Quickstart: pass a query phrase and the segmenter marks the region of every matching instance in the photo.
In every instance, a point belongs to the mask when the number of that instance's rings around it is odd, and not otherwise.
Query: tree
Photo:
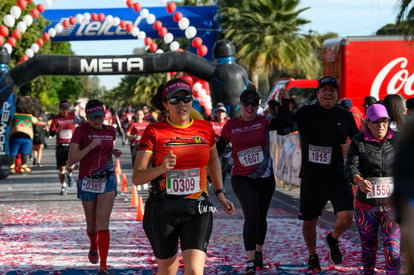
[[[313,78],[317,77],[320,71],[320,62],[313,48],[313,45],[320,47],[319,41],[315,39],[312,35],[301,34],[299,31],[302,26],[311,22],[300,17],[301,13],[309,8],[298,8],[300,0],[259,0],[255,1],[243,0],[222,0],[218,2],[220,6],[219,13],[219,17],[221,21],[223,37],[231,41],[236,45],[238,62],[247,68],[252,79],[257,86],[259,76],[266,76],[271,86],[280,77],[283,72],[288,72],[292,77],[301,76],[308,78]]]
[[[404,29],[403,33],[408,37],[412,37],[414,34],[414,6],[412,1],[410,0],[399,0],[398,14],[396,19],[397,23],[397,25],[405,21],[404,24]]]

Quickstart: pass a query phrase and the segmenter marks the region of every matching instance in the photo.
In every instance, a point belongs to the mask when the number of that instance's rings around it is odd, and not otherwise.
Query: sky
[[[304,32],[312,31],[322,33],[333,32],[337,33],[341,36],[366,35],[373,35],[380,28],[386,24],[395,22],[398,0],[301,0],[300,8],[310,8],[299,15],[303,18],[312,22],[303,29]],[[71,42],[72,48],[77,55],[125,55],[132,54],[133,49],[140,46],[137,40],[93,41],[80,42],[82,41]],[[123,8],[127,6],[123,0],[53,0],[50,9],[70,9],[95,8],[99,7],[104,8]],[[123,76],[116,75],[112,76],[100,76],[101,81],[101,85],[109,89],[116,87],[122,77]],[[167,0],[144,0],[139,1],[143,7],[162,6],[166,5]],[[40,0],[34,0],[35,3],[44,3]]]

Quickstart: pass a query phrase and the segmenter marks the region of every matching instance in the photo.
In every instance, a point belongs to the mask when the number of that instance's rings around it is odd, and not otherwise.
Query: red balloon
[[[158,20],[154,22],[153,27],[154,30],[160,30],[162,27],[162,22]]]
[[[154,42],[152,43],[151,44],[149,48],[151,52],[155,52],[158,48],[158,45]]]
[[[36,9],[32,9],[30,13],[31,16],[35,19],[37,19],[39,15],[39,11]]]
[[[98,16],[98,20],[101,22],[104,21],[105,17],[106,16],[102,13],[101,12]]]
[[[207,54],[208,50],[207,46],[203,45],[202,45],[198,48],[197,49],[197,55],[201,56],[205,56]]]
[[[41,13],[43,13],[45,10],[45,8],[43,4],[38,4],[36,7],[37,10]]]
[[[176,72],[169,72],[170,76],[173,77],[178,73]]]
[[[16,45],[16,39],[14,37],[10,37],[7,39],[7,43],[8,43],[13,47],[17,46]]]
[[[69,20],[65,20],[62,22],[62,26],[65,28],[68,28],[70,23],[69,24]]]
[[[133,0],[127,0],[127,2],[126,3],[129,8],[131,8],[132,7],[134,3]]]
[[[4,43],[4,37],[2,36],[0,36],[0,45],[1,47]]]
[[[97,21],[98,17],[99,16],[95,13],[92,13],[91,16],[92,21]]]
[[[192,77],[190,75],[186,74],[183,74],[185,75],[179,77],[179,78],[184,80],[185,81],[191,86],[193,86],[193,82],[194,82]]]
[[[121,20],[119,24],[119,25],[121,28],[125,28],[126,27],[126,23],[125,20]]]
[[[160,37],[164,37],[167,33],[168,32],[167,28],[163,27],[158,31],[158,33]]]
[[[184,49],[181,48],[177,49],[177,52],[183,52],[183,50]]]
[[[75,25],[76,23],[76,21],[75,17],[71,16],[69,19],[69,23],[72,25]]]
[[[20,6],[21,10],[25,10],[27,6],[27,2],[24,0],[18,0],[17,4],[19,8]]]
[[[192,41],[192,47],[197,48],[201,46],[203,42],[201,38],[199,37],[195,37]]]
[[[176,9],[176,4],[173,2],[168,2],[167,6],[166,7],[167,12],[169,13],[173,13]]]
[[[175,22],[179,22],[183,17],[183,14],[180,12],[176,12],[175,14],[174,12],[173,19]]]
[[[44,32],[42,36],[44,41],[49,41],[50,40],[50,36],[46,31],[45,34]]]
[[[9,30],[6,26],[2,25],[0,27],[0,35],[5,36],[3,37],[8,37],[9,33]]]
[[[132,31],[133,27],[132,23],[128,23],[125,28],[126,28],[127,31],[130,32]]]
[[[152,39],[150,37],[146,37],[144,41],[145,45],[148,46],[152,43]]]
[[[134,3],[133,8],[134,11],[137,12],[141,10],[141,5],[138,1],[137,3]]]
[[[18,29],[14,29],[16,30],[13,30],[12,35],[15,39],[19,40],[21,37],[21,33]]]
[[[21,62],[24,62],[28,60],[29,58],[29,57],[25,55],[21,57]]]
[[[43,47],[44,43],[44,41],[40,38],[38,39],[37,39],[36,43],[37,43],[39,47]]]

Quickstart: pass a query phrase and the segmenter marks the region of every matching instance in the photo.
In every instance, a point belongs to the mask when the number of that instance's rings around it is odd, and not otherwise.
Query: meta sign
[[[70,41],[103,40],[134,39],[138,39],[119,26],[115,26],[106,19],[102,21],[95,21],[83,22],[79,24],[71,25],[53,37],[53,41]],[[104,14],[106,16],[110,15],[133,25],[146,33],[147,37],[155,38],[162,38],[158,35],[158,31],[154,30],[153,25],[148,24],[145,19],[139,17],[140,13],[128,8],[105,8],[101,9],[78,9],[58,10],[48,9],[42,14],[46,19],[52,23],[46,27],[45,31],[54,26],[58,23],[62,23],[66,20],[79,14],[89,13]],[[197,36],[202,38],[204,44],[210,49],[206,58],[211,59],[212,48],[219,29],[219,24],[214,19],[219,6],[178,6],[175,12],[181,12],[183,16],[189,19],[191,25],[197,29]],[[173,20],[173,14],[169,14],[164,7],[149,7],[149,12],[155,15],[156,19],[162,22],[163,26],[167,28],[169,32],[173,34],[175,38],[185,37],[185,32],[178,27],[178,23]],[[196,51],[194,48],[190,47],[190,51]]]

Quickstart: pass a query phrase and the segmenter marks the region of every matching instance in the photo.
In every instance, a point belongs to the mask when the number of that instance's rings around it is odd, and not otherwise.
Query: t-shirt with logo
[[[75,115],[72,113],[68,113],[65,117],[60,114],[56,115],[52,120],[50,131],[54,132],[55,131],[57,132],[56,137],[56,143],[59,144],[69,143],[71,140],[75,126],[76,122],[75,119]]]
[[[176,164],[174,169],[151,182],[152,186],[162,192],[173,195],[177,194],[177,198],[187,198],[198,199],[203,193],[207,193],[207,179],[206,168],[209,158],[211,149],[215,147],[215,138],[210,123],[207,121],[192,119],[188,125],[180,126],[172,124],[168,118],[161,121],[147,126],[137,149],[138,152],[150,152],[154,154],[152,164],[153,167],[161,165],[165,157],[172,151],[176,156]],[[177,193],[169,193],[174,192],[173,187],[175,182],[181,182],[187,183],[190,188],[194,188],[194,181],[199,191],[187,194],[183,191],[178,190]],[[185,184],[181,187],[186,187]]]
[[[98,175],[106,171],[113,171],[113,165],[112,154],[113,146],[116,136],[114,127],[110,126],[104,125],[103,129],[96,129],[91,127],[88,123],[84,123],[76,128],[71,143],[79,144],[79,150],[81,150],[88,146],[94,139],[98,139],[101,141],[101,145],[97,146],[93,149],[80,161],[79,170],[79,180],[86,176]]]
[[[145,129],[150,123],[147,121],[143,121],[142,123],[136,122],[132,123],[127,129],[126,132],[133,136],[134,135],[143,137],[142,136],[143,134]],[[132,137],[130,141],[132,146],[138,143],[139,141],[136,139],[132,139]]]

